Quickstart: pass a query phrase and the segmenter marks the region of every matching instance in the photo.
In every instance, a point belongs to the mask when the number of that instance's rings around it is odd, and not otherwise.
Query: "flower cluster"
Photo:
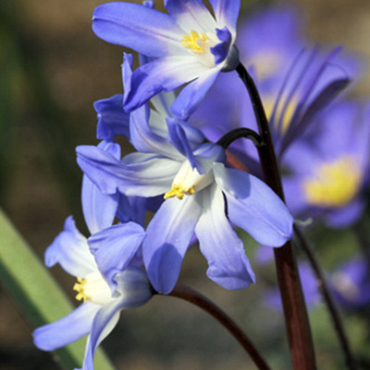
[[[44,350],[52,350],[90,333],[83,369],[93,369],[93,355],[98,345],[117,323],[119,310],[145,304],[154,293],[170,294],[177,283],[185,253],[196,242],[208,263],[207,276],[221,287],[230,290],[246,288],[256,280],[246,249],[235,228],[242,228],[263,246],[281,247],[292,237],[294,217],[321,216],[333,225],[347,224],[357,219],[363,207],[361,195],[368,180],[370,127],[364,124],[369,113],[356,102],[338,101],[328,109],[328,105],[359,71],[354,57],[341,56],[340,50],[322,51],[317,48],[305,48],[305,42],[299,33],[297,14],[290,9],[271,9],[250,19],[237,35],[236,26],[240,5],[239,0],[210,0],[212,12],[199,0],[164,0],[168,14],[155,10],[153,0],[141,4],[116,2],[99,5],[93,13],[93,31],[103,40],[129,48],[139,53],[139,66],[134,70],[134,55],[125,54],[122,70],[124,92],[96,102],[98,145],[77,146],[77,161],[84,174],[82,193],[82,208],[91,236],[87,239],[78,232],[71,217],[66,220],[64,230],[46,251],[46,265],[50,267],[57,263],[78,279],[74,288],[81,306],[60,321],[37,329],[34,334],[36,346]],[[245,64],[257,83],[269,121],[279,163],[286,174],[283,180],[289,208],[263,181],[256,151],[251,142],[239,140],[226,149],[217,142],[232,129],[243,127],[256,129],[255,118],[244,87],[234,71],[240,63]],[[117,136],[126,136],[137,152],[122,156]],[[177,96],[174,90],[185,84]],[[153,215],[146,224],[148,211]]]

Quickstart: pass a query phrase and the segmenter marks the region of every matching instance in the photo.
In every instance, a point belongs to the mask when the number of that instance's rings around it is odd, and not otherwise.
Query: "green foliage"
[[[49,272],[38,259],[27,244],[11,224],[3,212],[0,211],[0,277],[1,281],[18,306],[31,324],[35,327],[43,325],[57,320],[70,313],[73,308],[71,303],[55,281]],[[63,367],[67,369],[71,369],[81,366],[84,355],[85,347],[85,340],[82,339],[57,351],[56,352],[58,360]],[[112,370],[114,369],[101,350],[97,352],[95,359],[96,369]]]

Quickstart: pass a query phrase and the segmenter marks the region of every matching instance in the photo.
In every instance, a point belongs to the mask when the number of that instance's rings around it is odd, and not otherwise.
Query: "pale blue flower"
[[[126,155],[122,161],[97,147],[89,146],[81,146],[77,148],[78,162],[85,173],[99,188],[104,194],[115,194],[119,192],[130,196],[153,197],[164,195],[165,200],[149,224],[142,248],[144,262],[151,282],[156,290],[163,293],[169,293],[176,283],[184,256],[195,234],[199,241],[201,250],[209,262],[208,276],[226,289],[239,289],[248,286],[255,278],[241,241],[233,230],[232,224],[247,230],[259,243],[274,247],[281,246],[291,237],[293,219],[284,204],[269,187],[257,178],[239,170],[229,168],[225,166],[225,152],[220,146],[204,142],[204,137],[199,130],[182,121],[168,117],[166,98],[160,95],[153,101],[155,109],[151,111],[148,122],[148,110],[145,105],[130,114],[130,141],[139,152]]]
[[[103,276],[96,263],[93,255],[90,251],[86,238],[78,231],[71,216],[65,222],[64,230],[56,238],[47,250],[45,256],[46,265],[50,267],[58,263],[70,274],[76,277],[77,281],[73,288],[77,293],[76,299],[84,302],[70,314],[58,321],[41,327],[34,331],[34,343],[40,349],[47,351],[52,351],[68,344],[89,333],[89,336],[82,370],[93,370],[93,358],[98,345],[111,331],[118,322],[120,310],[140,306],[146,303],[152,296],[151,287],[144,271],[139,268],[131,266],[112,277],[110,282],[114,284],[114,291]]]

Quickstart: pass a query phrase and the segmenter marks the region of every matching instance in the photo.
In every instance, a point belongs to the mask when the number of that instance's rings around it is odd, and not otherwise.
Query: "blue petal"
[[[128,222],[128,223],[115,225],[91,236],[88,240],[91,252],[94,254],[99,269],[114,292],[118,283],[114,279],[118,273],[122,273],[131,261],[137,252],[145,235],[145,231],[139,224],[132,222]]]
[[[168,129],[168,138],[169,142],[173,144],[174,146],[182,155],[187,157],[193,169],[197,167],[197,165],[193,152],[184,130],[182,126],[178,123],[176,119],[167,119]]]
[[[219,27],[227,26],[231,31],[235,31],[238,17],[240,9],[240,0],[210,0],[210,2],[214,11],[217,22]]]
[[[161,136],[154,132],[150,126],[146,117],[145,107],[141,107],[131,113],[130,125],[131,137],[131,141],[136,150],[145,153],[156,153],[166,157],[178,160],[183,160],[183,158],[175,149],[171,143],[167,140],[167,132],[162,134],[166,136]],[[152,110],[150,119],[156,113]],[[165,124],[165,117],[157,117],[163,120]]]
[[[93,257],[88,247],[86,239],[82,234],[80,234],[76,227],[72,215],[66,219],[64,226],[64,230],[56,237],[51,245],[47,249],[45,253],[45,264],[47,267],[51,267],[58,263],[59,263],[66,272],[77,277],[84,277],[88,274],[96,270],[96,265]]]
[[[152,295],[148,283],[143,281],[143,271],[141,275],[138,271],[131,270],[126,272],[125,276],[123,278],[124,291],[122,295],[110,303],[104,306],[99,310],[94,319],[92,325],[84,362],[82,370],[94,370],[93,361],[96,350],[101,341],[111,332],[117,323],[119,318],[119,311],[123,309],[137,307],[143,305],[151,298]]]
[[[137,4],[118,2],[114,2],[101,5],[95,8],[93,16],[93,22],[92,27],[97,36],[108,42],[124,46],[132,49],[142,54],[152,57],[161,57],[170,53],[176,52],[180,54],[185,52],[179,41],[183,32],[169,15],[163,13],[145,6]]]
[[[183,84],[197,78],[207,72],[210,69],[204,65],[196,58],[192,55],[176,55],[157,59],[138,68],[132,75],[131,86],[131,90],[124,102],[124,109],[129,112],[136,109],[148,101],[153,96],[163,91],[171,91]]]
[[[254,283],[256,278],[249,261],[245,253],[242,241],[238,237],[232,228],[225,214],[225,201],[222,192],[215,183],[214,185],[202,191],[203,202],[202,204],[203,210],[196,227],[195,231],[198,238],[201,251],[208,261],[209,267],[207,271],[208,277],[224,288],[229,290],[242,289],[247,287],[252,283]]]
[[[123,94],[117,94],[107,99],[103,99],[95,102],[94,107],[97,113],[98,120],[97,131],[97,138],[103,140],[113,141],[116,135],[123,135],[129,139],[129,114],[123,111]]]
[[[232,193],[223,188],[227,199],[229,218],[235,225],[245,230],[258,242],[266,246],[277,247],[282,245],[292,237],[292,229],[294,221],[286,206],[282,201],[265,183],[253,176],[245,173],[244,180],[238,184],[234,183],[235,188]],[[249,188],[250,193],[249,196],[244,198],[238,197],[238,193],[245,193],[245,188]],[[227,172],[231,169],[225,169]]]
[[[221,42],[216,45],[210,49],[212,54],[215,56],[215,65],[219,64],[224,61],[227,57],[230,51],[230,48],[232,40],[232,36],[229,30],[226,27],[222,29],[216,29],[217,35],[217,36]]]
[[[123,308],[123,304],[122,299],[116,299],[110,303],[105,305],[99,310],[94,319],[91,328],[90,335],[88,339],[84,362],[83,365],[82,370],[94,370],[94,356],[97,348],[101,341],[107,337],[116,325],[119,319],[119,311]]]
[[[118,194],[109,195],[103,194],[95,184],[85,175],[83,176],[82,191],[82,205],[85,221],[91,234],[93,234],[112,225],[115,217],[118,206]]]
[[[165,6],[169,13],[176,21],[179,25],[186,33],[190,33],[191,30],[195,30],[198,32],[209,32],[210,30],[214,30],[217,26],[216,22],[209,11],[205,6],[202,1],[198,0],[189,0],[185,1],[171,0],[165,0]]]
[[[225,162],[226,158],[225,150],[221,146],[211,143],[203,143],[194,151],[194,155],[196,160],[198,170],[200,174],[204,174],[211,170],[217,164],[214,162],[221,162],[221,163]]]
[[[187,85],[181,92],[171,107],[171,111],[175,116],[184,120],[188,119],[190,115],[194,112],[214,82],[221,70],[217,68],[213,68],[206,71],[196,80]]]
[[[65,317],[53,323],[40,327],[33,332],[34,342],[37,348],[46,351],[51,351],[64,346],[77,340],[83,336],[89,333],[94,318],[101,306],[89,302],[81,305]]]
[[[77,162],[86,175],[96,184],[103,193],[110,194],[114,194],[119,191],[128,195],[148,197],[156,196],[167,192],[171,186],[174,177],[180,168],[181,162],[176,161],[164,158],[158,158],[152,155],[143,153],[133,153],[125,157],[126,163],[121,163],[108,153],[93,146],[79,146],[76,150],[78,155]]]
[[[157,291],[166,294],[171,292],[177,281],[181,269],[182,261],[194,232],[195,226],[201,213],[201,209],[197,199],[197,194],[191,196],[187,196],[182,200],[175,198],[168,199],[164,202],[151,221],[147,229],[147,235],[143,243],[143,256],[149,279]]]
[[[214,171],[216,180],[218,184],[222,189],[224,191],[231,194],[236,198],[241,198],[242,199],[250,196],[250,190],[249,175],[242,171],[237,169],[231,168],[226,168],[222,163],[218,163],[214,165]]]

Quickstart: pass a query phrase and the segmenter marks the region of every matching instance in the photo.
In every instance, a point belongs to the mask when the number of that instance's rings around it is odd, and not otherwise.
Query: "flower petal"
[[[71,215],[66,220],[64,226],[64,230],[58,235],[47,249],[45,253],[45,264],[47,267],[51,267],[58,263],[59,263],[66,272],[77,277],[83,277],[92,272],[96,271],[96,264],[90,251],[85,237],[81,234],[79,232]]]
[[[161,136],[155,133],[149,125],[146,116],[145,107],[143,106],[131,113],[130,123],[131,141],[137,151],[145,153],[154,153],[177,160],[183,160],[183,156],[179,154],[167,138],[167,133],[162,132],[166,136]],[[151,111],[150,123],[152,120],[152,116],[154,116],[156,112]],[[160,118],[166,123],[165,116]]]
[[[245,253],[242,241],[237,236],[225,214],[225,201],[222,192],[218,186],[215,184],[210,187],[202,191],[203,201],[203,210],[196,227],[195,231],[198,238],[201,251],[208,261],[209,267],[207,271],[207,276],[221,286],[228,290],[241,289],[245,288],[256,281],[255,275],[252,269],[248,258]]]
[[[142,5],[122,2],[114,2],[103,4],[95,8],[93,16],[93,22],[92,26],[93,30],[97,36],[108,42],[124,46],[132,49],[142,54],[152,57],[160,57],[167,55],[171,52],[184,53],[183,48],[180,42],[182,31],[171,17],[166,14]]]
[[[165,6],[169,13],[175,20],[180,27],[188,34],[193,30],[199,33],[201,32],[205,33],[214,31],[217,26],[216,22],[209,11],[205,6],[202,1],[198,0],[189,0],[185,1],[171,0],[165,0]]]
[[[250,196],[250,189],[249,174],[237,169],[231,168],[227,168],[221,163],[215,163],[213,167],[215,178],[217,183],[222,189],[224,192],[232,194],[235,198],[242,199]]]
[[[91,236],[88,240],[88,243],[91,251],[94,255],[99,269],[114,292],[117,285],[117,283],[114,279],[118,273],[122,273],[131,261],[137,252],[145,235],[144,229],[138,224],[134,222],[129,222],[127,223],[115,225]]]
[[[133,267],[126,270],[121,276],[121,281],[118,283],[122,285],[122,294],[110,303],[102,307],[96,315],[93,321],[89,338],[84,362],[83,366],[83,370],[93,370],[93,358],[97,348],[101,342],[113,329],[117,323],[119,318],[119,310],[141,306],[147,302],[153,295],[144,271]]]
[[[123,307],[122,300],[116,299],[110,303],[103,306],[101,308],[95,316],[92,324],[91,329],[90,335],[87,342],[87,346],[83,366],[81,370],[94,370],[93,361],[94,363],[94,356],[97,348],[101,341],[105,339],[115,327],[119,319],[119,312]]]
[[[108,153],[94,146],[80,146],[76,148],[77,154],[77,162],[86,175],[96,184],[103,193],[109,194],[113,194],[119,191],[128,195],[134,195],[146,197],[150,197],[163,194],[170,188],[174,177],[180,168],[181,162],[179,162],[164,158],[158,158],[152,155],[143,153],[133,153],[125,157],[125,163],[122,163]]]
[[[210,2],[214,11],[217,22],[219,28],[228,27],[231,31],[235,33],[236,26],[239,13],[240,9],[240,0],[210,0]]]
[[[124,102],[124,107],[125,111],[133,111],[142,105],[155,95],[163,91],[170,91],[175,89],[185,83],[193,80],[208,71],[209,68],[199,62],[195,56],[191,55],[176,55],[157,59],[138,68],[132,75],[131,90]]]
[[[187,138],[185,131],[182,126],[178,123],[176,119],[167,119],[168,127],[168,139],[171,144],[184,156],[188,159],[192,167],[193,168],[198,167],[194,157],[192,148]]]
[[[129,114],[123,111],[123,94],[117,94],[107,99],[103,99],[95,102],[94,105],[94,109],[96,110],[98,119],[97,132],[97,138],[102,140],[106,140],[113,141],[116,135],[122,135],[130,139],[129,128]]]
[[[37,348],[46,351],[52,351],[75,341],[85,335],[89,333],[93,320],[96,314],[101,307],[102,306],[88,302],[86,304],[82,304],[68,315],[61,319],[53,323],[45,325],[37,329],[33,332],[34,342]]]
[[[199,78],[186,86],[180,93],[171,107],[171,111],[175,116],[184,120],[188,119],[190,115],[194,112],[201,101],[205,96],[209,89],[212,85],[220,72],[220,68],[211,68],[201,74],[198,74]]]
[[[93,234],[112,225],[115,217],[118,205],[118,194],[109,195],[103,194],[95,184],[85,175],[83,176],[82,191],[82,205],[85,221],[91,234]]]
[[[250,193],[248,197],[244,198],[237,198],[230,192],[228,192],[224,189],[227,200],[229,218],[235,225],[245,230],[258,242],[264,245],[274,247],[282,246],[287,241],[291,238],[294,219],[281,199],[263,182],[257,178],[249,174],[245,174],[245,180],[240,184],[239,188],[244,186],[250,189]],[[233,194],[239,194],[236,190]]]
[[[143,243],[143,257],[150,281],[158,292],[166,294],[170,293],[176,284],[181,268],[183,258],[193,235],[195,227],[201,212],[201,208],[198,202],[197,194],[191,196],[187,196],[181,200],[175,198],[167,199],[159,209],[149,224],[147,231],[147,235]]]

